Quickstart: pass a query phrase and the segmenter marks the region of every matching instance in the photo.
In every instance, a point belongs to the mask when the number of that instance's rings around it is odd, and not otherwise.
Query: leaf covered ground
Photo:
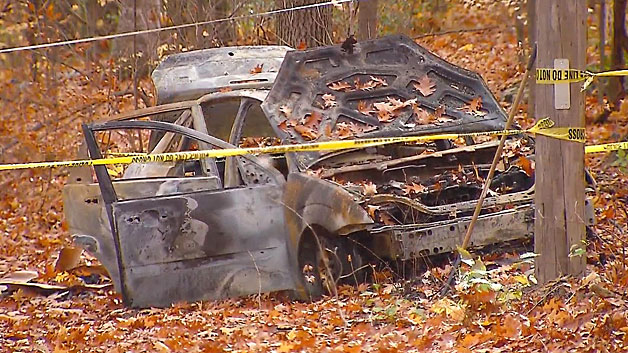
[[[89,288],[79,280],[77,271],[63,271],[63,266],[55,265],[59,250],[71,242],[63,222],[61,190],[68,177],[68,170],[32,170],[0,173],[0,278],[21,271],[33,271],[38,282],[63,285],[66,289],[20,287],[0,296],[0,352],[220,352],[224,351],[315,352],[484,352],[615,352],[628,350],[628,270],[626,266],[628,179],[621,165],[607,155],[590,155],[586,162],[597,182],[596,211],[597,224],[588,238],[587,272],[582,279],[563,278],[542,286],[536,285],[532,273],[533,255],[513,251],[507,247],[481,256],[466,256],[455,290],[442,299],[437,294],[450,269],[447,261],[420,272],[410,281],[403,280],[391,269],[378,272],[372,284],[339,288],[337,297],[327,297],[311,303],[293,302],[281,293],[220,301],[175,304],[171,308],[138,310],[125,308],[111,288]],[[73,62],[45,72],[45,78],[33,82],[25,71],[0,69],[0,99],[1,103],[0,136],[2,163],[72,159],[81,139],[80,124],[113,113],[134,109],[129,80],[118,80],[110,62],[91,66]],[[522,78],[522,66],[517,59],[519,52],[514,30],[498,27],[485,32],[454,33],[418,39],[420,43],[446,59],[482,74],[496,96],[508,107],[506,93]],[[616,141],[628,132],[628,102],[624,102],[605,124],[587,124],[588,144]],[[471,26],[500,24],[481,10],[469,8],[467,13],[448,13],[449,22]],[[587,96],[587,114],[590,118],[602,109],[594,95]],[[95,260],[82,253],[79,264],[90,272],[99,267]],[[518,120],[525,126],[531,122],[522,106]],[[422,82],[417,90],[429,92],[429,82]],[[591,48],[588,61],[594,63],[597,59]],[[150,82],[141,82],[150,97]]]

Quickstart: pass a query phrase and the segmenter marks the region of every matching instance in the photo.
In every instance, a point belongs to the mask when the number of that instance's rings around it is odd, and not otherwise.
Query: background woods
[[[85,289],[75,272],[65,271],[57,262],[60,250],[71,244],[62,209],[62,189],[71,172],[66,168],[0,172],[0,278],[27,270],[39,281],[73,287],[67,290],[20,289],[0,296],[0,351],[83,352],[170,351],[310,351],[389,352],[409,350],[467,352],[500,348],[511,351],[623,351],[628,344],[628,260],[625,255],[628,242],[628,160],[625,153],[585,156],[586,166],[596,180],[596,225],[586,237],[586,270],[584,279],[560,278],[538,287],[530,273],[533,254],[519,254],[506,245],[496,253],[473,259],[459,273],[461,279],[448,297],[436,295],[450,270],[449,262],[434,267],[428,258],[420,266],[430,268],[407,283],[389,268],[377,272],[373,284],[339,288],[338,296],[311,303],[294,302],[275,294],[212,302],[176,304],[166,309],[131,310],[122,306],[119,296],[109,289]],[[165,55],[206,48],[241,45],[287,45],[297,49],[341,43],[352,33],[360,40],[398,33],[406,34],[444,59],[481,74],[504,109],[511,107],[534,36],[538,12],[531,0],[368,0],[348,2],[331,1],[327,6],[263,16],[254,14],[326,2],[322,0],[29,0],[0,0],[0,49],[200,22],[204,24],[116,39],[0,54],[0,163],[75,159],[82,139],[81,124],[157,103],[149,73]],[[626,0],[588,0],[586,15],[586,59],[581,69],[600,71],[627,68]],[[595,81],[583,94],[588,144],[625,140],[628,135],[628,104],[625,78],[603,78]],[[534,121],[534,94],[528,90],[516,117],[518,125],[528,128]],[[76,259],[84,268],[99,268],[95,259],[81,253]]]

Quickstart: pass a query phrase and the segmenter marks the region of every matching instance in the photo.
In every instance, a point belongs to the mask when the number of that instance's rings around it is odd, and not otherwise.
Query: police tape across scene
[[[572,69],[536,68],[536,84],[551,84],[572,83],[585,81],[582,90],[587,88],[596,77],[611,77],[628,76],[628,70],[619,70],[600,72],[596,73],[584,70]]]
[[[554,122],[548,118],[539,120],[533,127],[523,130],[509,130],[463,133],[431,134],[433,135],[378,138],[347,140],[328,141],[313,143],[297,144],[250,148],[237,148],[178,152],[154,154],[122,154],[116,157],[86,160],[47,162],[38,162],[0,165],[0,170],[10,170],[63,167],[76,167],[121,164],[160,162],[172,162],[207,158],[228,157],[252,154],[277,154],[290,152],[327,151],[377,146],[395,143],[411,143],[460,138],[461,137],[534,134],[581,143],[585,142],[585,128],[563,127],[554,127]],[[587,146],[587,153],[607,151],[607,149],[590,149],[599,146]],[[610,148],[623,149],[628,147],[623,144],[610,144]]]

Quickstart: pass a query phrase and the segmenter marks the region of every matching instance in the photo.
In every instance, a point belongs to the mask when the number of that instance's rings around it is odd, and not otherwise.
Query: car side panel
[[[284,212],[281,202],[281,187],[276,185],[260,185],[260,186],[124,201],[113,203],[113,213],[119,238],[123,288],[123,293],[130,305],[135,307],[164,306],[174,302],[224,298],[293,288],[293,281],[289,271],[284,224]]]

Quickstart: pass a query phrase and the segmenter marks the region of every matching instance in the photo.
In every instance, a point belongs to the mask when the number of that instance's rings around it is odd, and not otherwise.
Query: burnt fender
[[[328,181],[304,174],[294,173],[288,175],[283,198],[285,209],[285,219],[287,235],[288,252],[295,281],[297,296],[306,298],[303,282],[303,275],[299,269],[297,256],[302,235],[308,226],[318,226],[324,228],[329,234],[340,235],[346,235],[356,231],[364,229],[373,222],[364,209],[356,202],[351,194],[342,188]]]

